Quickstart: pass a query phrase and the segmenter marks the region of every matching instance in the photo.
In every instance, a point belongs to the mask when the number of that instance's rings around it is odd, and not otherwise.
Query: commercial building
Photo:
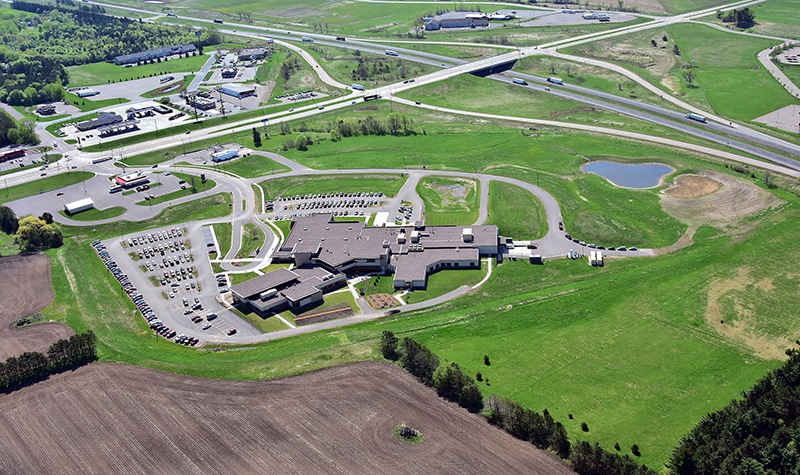
[[[0,151],[0,162],[4,162],[4,161],[25,156],[26,150],[23,148],[14,148]]]
[[[431,20],[425,24],[425,29],[429,31],[433,31],[450,28],[465,28],[488,27],[488,19],[484,18],[448,18],[450,19]]]
[[[139,171],[135,171],[124,175],[117,176],[115,179],[116,183],[124,188],[131,188],[139,185],[144,184],[149,182],[149,177],[143,174]]]
[[[82,98],[94,96],[99,94],[99,91],[96,90],[91,88],[85,87],[81,88],[69,91],[77,95],[78,97]]]
[[[227,68],[223,68],[221,72],[222,79],[226,79],[235,78],[237,74],[238,68],[234,67],[231,67]]]
[[[88,210],[94,208],[94,204],[92,198],[86,198],[81,200],[70,203],[64,205],[65,212],[69,215],[73,215],[82,211]]]
[[[238,150],[234,149],[228,149],[217,152],[211,154],[212,161],[216,162],[220,162],[232,159],[238,156]]]
[[[261,47],[256,47],[254,48],[246,48],[239,51],[238,56],[238,61],[247,61],[261,59],[269,55],[271,51],[267,48]]]
[[[76,126],[79,131],[87,131],[114,124],[119,123],[123,121],[124,118],[114,113],[104,112],[100,112],[97,118],[87,121],[79,123]]]
[[[226,84],[221,86],[220,89],[221,92],[228,95],[239,98],[239,99],[255,95],[256,93],[255,88],[251,86],[231,83],[232,84]]]
[[[177,45],[167,46],[160,48],[143,52],[135,53],[126,55],[122,55],[115,57],[115,64],[120,65],[131,64],[135,64],[142,61],[152,60],[166,57],[174,55],[181,55],[189,53],[193,53],[197,51],[196,47],[192,44],[188,44],[186,45]]]
[[[56,110],[56,109],[55,105],[51,104],[44,104],[36,106],[35,111],[37,114],[42,115],[51,115],[55,114]]]
[[[216,108],[216,103],[213,99],[205,97],[198,95],[191,95],[186,98],[187,105],[195,107],[201,110],[208,110]]]
[[[326,213],[310,217],[294,218],[289,235],[281,248],[276,251],[273,257],[275,261],[292,263],[297,267],[312,265],[321,267],[332,272],[359,272],[394,273],[394,288],[426,288],[428,274],[445,269],[480,268],[480,257],[498,255],[498,229],[494,224],[468,227],[452,226],[427,226],[421,221],[412,226],[390,227],[369,227],[363,222],[348,222],[332,221],[332,216]]]

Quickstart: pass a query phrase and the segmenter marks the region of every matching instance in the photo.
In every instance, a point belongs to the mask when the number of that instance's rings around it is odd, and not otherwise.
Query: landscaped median
[[[0,199],[4,202],[9,202],[43,193],[85,181],[95,176],[92,172],[75,171],[73,172],[68,172],[6,188],[5,192],[0,194]]]
[[[136,202],[137,205],[145,206],[149,206],[163,203],[212,190],[217,185],[214,181],[209,179],[203,184],[198,176],[179,173],[173,173],[174,176],[186,182],[186,188],[174,191],[166,194],[160,195],[148,200],[144,200]]]

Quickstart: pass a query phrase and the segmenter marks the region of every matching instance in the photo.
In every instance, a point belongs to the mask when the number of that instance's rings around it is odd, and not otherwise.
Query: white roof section
[[[65,204],[65,208],[69,213],[70,211],[88,207],[94,207],[94,201],[90,198],[87,198],[70,203]]]

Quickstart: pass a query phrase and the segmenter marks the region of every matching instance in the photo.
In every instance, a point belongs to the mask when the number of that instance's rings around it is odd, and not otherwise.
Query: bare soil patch
[[[745,217],[769,207],[782,205],[785,201],[778,199],[775,195],[752,184],[716,172],[702,171],[700,177],[721,184],[721,189],[715,193],[694,199],[680,199],[665,193],[661,198],[662,208],[673,217],[690,225],[698,225],[707,224],[719,229],[740,224],[741,220]]]
[[[17,328],[11,327],[18,319],[32,315],[50,305],[54,299],[50,273],[50,260],[48,256],[41,254],[15,255],[0,258],[0,360],[3,361],[12,356],[18,356],[24,352],[35,351],[46,353],[47,349],[59,339],[68,338],[74,334],[73,330],[64,324],[52,322]]]
[[[372,308],[379,309],[394,307],[400,304],[391,294],[383,293],[378,294],[368,295],[366,298],[367,301]]]
[[[694,199],[704,197],[716,192],[722,187],[721,183],[702,176],[687,174],[675,176],[675,185],[664,191],[671,196],[678,199]]]
[[[361,362],[271,381],[226,381],[184,376],[122,364],[96,363],[48,379],[0,398],[0,473],[210,473],[231,474],[254,473],[331,473],[368,474],[380,473],[527,474],[556,475],[574,473],[563,461],[486,423],[481,416],[471,414],[439,397],[400,368],[384,362]],[[403,422],[425,434],[422,442],[416,445],[402,443],[392,429]]]

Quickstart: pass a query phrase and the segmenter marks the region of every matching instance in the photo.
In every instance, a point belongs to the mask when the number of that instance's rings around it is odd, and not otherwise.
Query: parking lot
[[[101,243],[107,255],[114,263],[119,275],[125,274],[124,280],[118,279],[155,332],[163,338],[170,334],[173,341],[183,335],[187,336],[181,344],[193,344],[188,338],[197,338],[194,344],[201,343],[210,337],[216,340],[260,333],[217,300],[221,287],[213,273],[204,246],[196,244],[203,242],[198,225],[191,228],[177,226],[149,230],[141,233],[106,240]],[[237,329],[234,336],[229,337],[228,332],[233,328]]]

